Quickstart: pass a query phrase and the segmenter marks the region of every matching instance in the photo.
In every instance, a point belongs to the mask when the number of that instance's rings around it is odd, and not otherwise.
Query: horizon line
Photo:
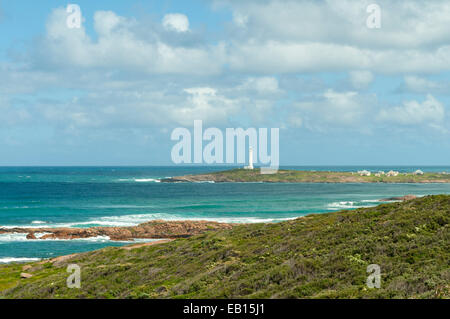
[[[177,167],[182,168],[191,168],[195,167],[199,168],[214,167],[220,168],[221,167],[231,167],[236,168],[243,167],[244,164],[235,165],[231,164],[220,164],[198,165],[200,164],[170,165],[165,164],[163,165],[128,165],[124,164],[114,165],[98,165],[94,164],[82,165],[61,165],[57,164],[55,165],[0,165],[0,168],[5,168],[48,167],[73,167],[71,168],[80,167],[164,167],[173,168]],[[450,163],[448,164],[287,164],[278,166],[281,168],[284,167],[328,167],[332,166],[337,167],[353,167],[357,166],[376,167],[415,167],[419,166],[424,167],[450,167]],[[259,168],[262,166],[255,166],[255,168]]]

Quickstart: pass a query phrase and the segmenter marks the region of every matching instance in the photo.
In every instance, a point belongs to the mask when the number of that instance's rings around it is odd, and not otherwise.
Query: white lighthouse
[[[254,169],[253,164],[253,149],[251,146],[249,149],[249,165],[244,167],[246,169]]]

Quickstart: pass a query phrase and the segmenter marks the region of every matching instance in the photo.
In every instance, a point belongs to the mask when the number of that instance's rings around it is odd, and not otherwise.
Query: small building
[[[398,173],[400,172],[391,170],[385,175],[388,176],[397,176],[400,174]]]
[[[363,171],[358,171],[358,174],[360,174],[360,176],[371,176],[371,172],[366,170],[361,170]]]
[[[383,171],[378,171],[378,173],[381,177],[381,175],[385,175],[385,172]]]
[[[421,170],[419,169],[415,171],[414,174],[415,175],[422,175],[425,173]]]

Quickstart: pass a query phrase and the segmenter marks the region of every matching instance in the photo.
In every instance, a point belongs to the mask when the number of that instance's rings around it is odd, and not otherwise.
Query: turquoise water
[[[73,168],[65,167],[25,168],[5,167],[0,169],[0,227],[80,227],[103,226],[129,226],[156,219],[175,220],[191,219],[230,222],[275,222],[315,213],[321,213],[377,205],[377,199],[408,194],[420,195],[450,193],[450,184],[287,184],[265,183],[159,183],[159,179],[179,175],[227,169],[214,167],[93,167]],[[96,249],[107,246],[129,244],[129,242],[116,243],[102,237],[86,240],[63,241],[59,240],[47,240],[27,241],[23,234],[0,235],[0,262],[43,258]],[[296,169],[354,171],[362,169],[385,170],[395,169],[404,172],[410,172],[420,168],[424,171],[450,171],[450,167],[296,167]]]

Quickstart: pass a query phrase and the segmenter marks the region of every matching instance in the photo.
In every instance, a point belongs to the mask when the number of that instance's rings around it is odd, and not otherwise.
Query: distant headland
[[[371,172],[366,170],[355,172],[317,171],[285,170],[280,170],[274,174],[261,174],[259,169],[240,169],[235,169],[204,174],[178,176],[164,179],[160,182],[178,183],[176,182],[213,182],[217,183],[224,182],[256,182],[279,183],[450,183],[450,173],[444,172],[423,172],[420,170],[408,173],[401,173],[396,171],[382,172],[384,171]]]

